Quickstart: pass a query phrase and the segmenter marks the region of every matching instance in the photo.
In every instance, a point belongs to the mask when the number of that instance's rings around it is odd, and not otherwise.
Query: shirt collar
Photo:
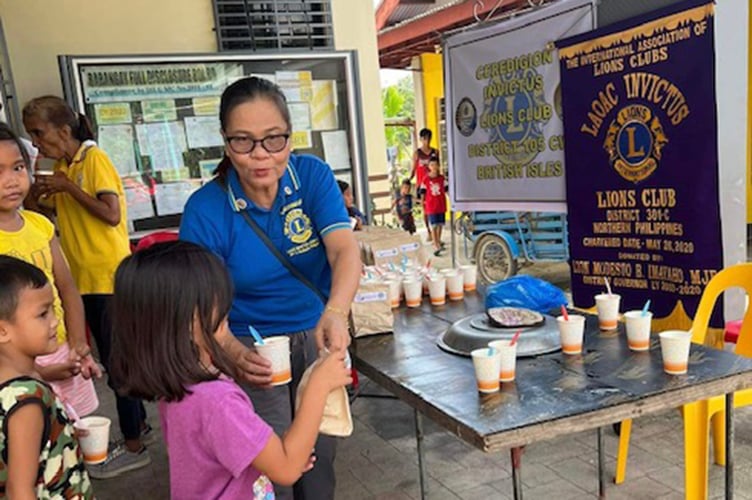
[[[236,170],[231,167],[228,171],[227,193],[228,197],[228,202],[233,211],[236,212],[250,208],[255,208],[259,210],[266,211],[267,210],[256,206],[245,194],[240,183]],[[289,161],[283,175],[279,181],[279,187],[275,201],[275,205],[281,201],[284,205],[289,198],[297,194],[300,189],[299,179],[295,170]]]

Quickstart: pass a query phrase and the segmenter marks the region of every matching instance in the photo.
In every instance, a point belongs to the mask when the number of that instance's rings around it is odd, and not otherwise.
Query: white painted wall
[[[386,174],[388,169],[380,81],[377,42],[375,26],[375,13],[372,0],[332,0],[335,47],[339,50],[358,50],[358,56],[361,98],[366,152],[365,153],[369,175]]]
[[[746,236],[747,145],[750,132],[748,128],[748,105],[749,17],[749,0],[724,0],[716,3],[715,37],[716,43],[716,90],[717,98],[720,177],[719,182],[724,251],[724,266],[747,261]],[[744,310],[743,293],[728,295],[725,304],[726,319],[741,319]]]

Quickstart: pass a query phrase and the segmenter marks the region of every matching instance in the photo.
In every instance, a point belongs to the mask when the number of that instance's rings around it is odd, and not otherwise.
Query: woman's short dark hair
[[[66,101],[59,97],[50,95],[46,95],[32,99],[24,107],[22,112],[24,121],[30,118],[37,118],[45,122],[51,123],[56,127],[61,128],[67,125],[71,130],[72,136],[79,141],[94,140],[95,138],[91,125],[88,119],[85,115],[76,112],[68,105]]]
[[[0,121],[0,141],[7,141],[14,142],[18,148],[25,164],[27,169],[31,167],[30,162],[31,162],[28,151],[20,139],[20,137],[6,124]]]
[[[15,315],[19,302],[19,298],[23,289],[41,289],[49,282],[44,272],[35,266],[25,261],[6,255],[0,255],[0,320],[11,321]]]
[[[230,113],[238,106],[246,102],[261,98],[269,100],[276,106],[283,118],[288,128],[292,129],[290,114],[286,99],[279,86],[268,80],[256,77],[247,77],[236,81],[230,85],[223,91],[220,102],[219,117],[222,130],[226,130]],[[224,177],[232,164],[226,154],[213,173]]]
[[[427,138],[429,141],[432,137],[432,132],[429,128],[424,128],[420,130],[419,135],[419,139]]]
[[[236,378],[236,367],[213,336],[225,319],[231,307],[233,291],[229,274],[219,258],[196,244],[182,241],[172,241],[157,244],[137,252],[123,260],[115,275],[114,305],[113,316],[112,375],[115,385],[122,394],[149,400],[180,401],[188,392],[187,386],[219,378],[219,374],[202,365],[199,356],[200,351],[193,339],[194,324],[200,329],[199,334],[211,357],[213,366],[226,375]]]

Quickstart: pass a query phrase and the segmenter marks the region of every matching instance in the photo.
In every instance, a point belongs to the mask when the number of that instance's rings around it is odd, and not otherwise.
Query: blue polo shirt
[[[229,315],[230,329],[236,336],[247,336],[249,323],[266,336],[300,331],[315,327],[325,306],[315,293],[290,274],[260,239],[238,211],[246,210],[283,254],[327,297],[331,286],[331,272],[322,237],[335,230],[350,230],[349,219],[341,194],[330,167],[316,157],[308,155],[291,155],[286,171],[280,180],[276,199],[270,209],[260,208],[245,196],[235,169],[230,169],[227,176],[229,192],[225,192],[216,179],[205,185],[190,197],[184,209],[180,231],[180,239],[194,242],[212,251],[225,262],[235,287],[233,304]]]

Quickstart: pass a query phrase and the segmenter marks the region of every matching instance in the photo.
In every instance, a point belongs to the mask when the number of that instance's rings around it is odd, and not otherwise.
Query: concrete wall
[[[332,0],[335,47],[339,50],[358,50],[359,73],[362,104],[364,135],[366,139],[366,158],[369,176],[386,174],[388,169],[379,73],[379,68],[373,4],[371,0]],[[377,192],[387,190],[389,184],[385,181],[370,183],[369,192]],[[381,199],[377,208],[389,207],[389,200]]]
[[[0,0],[0,19],[3,25],[17,99],[9,105],[20,107],[31,98],[45,94],[63,95],[57,60],[59,54],[83,55],[106,54],[112,55],[162,53],[209,53],[217,51],[212,4],[209,0]],[[374,12],[371,0],[332,0],[335,45],[338,50],[358,50],[365,143],[365,158],[371,175],[385,173],[387,169],[385,140],[381,104]]]
[[[0,10],[19,106],[36,96],[46,94],[63,95],[56,57],[61,54],[135,54],[191,52],[213,52],[217,50],[215,37],[212,4],[209,0],[101,0],[97,1],[85,0],[0,0]]]

